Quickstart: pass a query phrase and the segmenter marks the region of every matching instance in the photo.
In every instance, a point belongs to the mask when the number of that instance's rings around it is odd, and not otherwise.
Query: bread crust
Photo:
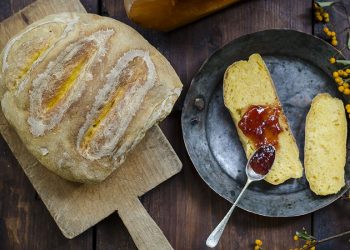
[[[166,117],[170,112],[182,89],[181,81],[168,61],[138,33],[130,27],[113,19],[90,14],[76,13],[62,13],[49,16],[32,24],[9,41],[0,55],[0,94],[2,111],[30,152],[47,168],[66,179],[85,183],[102,181],[124,162],[127,153],[144,137],[148,129]]]
[[[280,184],[291,178],[300,178],[302,175],[302,165],[299,159],[299,151],[285,116],[272,79],[268,70],[263,60],[259,54],[254,54],[250,56],[248,61],[239,61],[234,63],[227,68],[224,77],[224,105],[228,108],[233,119],[242,145],[248,158],[253,154],[256,149],[254,143],[249,140],[243,133],[239,127],[238,124],[244,114],[251,105],[265,105],[273,107],[281,107],[281,112],[279,117],[279,121],[282,131],[278,136],[279,147],[276,152],[276,156],[275,161],[269,173],[265,178],[266,181],[274,185]]]

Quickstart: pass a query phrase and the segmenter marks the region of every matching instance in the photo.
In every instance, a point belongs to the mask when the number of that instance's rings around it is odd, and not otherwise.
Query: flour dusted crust
[[[182,85],[174,70],[166,59],[140,35],[130,27],[113,19],[90,14],[63,13],[49,16],[31,25],[10,40],[0,55],[0,94],[2,110],[9,123],[13,126],[28,149],[44,166],[66,179],[81,182],[96,182],[104,180],[109,174],[123,163],[127,154],[143,137],[148,129],[168,115],[181,91]]]

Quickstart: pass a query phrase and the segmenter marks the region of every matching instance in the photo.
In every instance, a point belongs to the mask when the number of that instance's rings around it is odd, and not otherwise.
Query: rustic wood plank
[[[25,7],[35,1],[36,0],[3,0],[1,1],[0,14],[0,19],[1,21],[9,17]]]
[[[320,239],[339,233],[346,231],[350,229],[350,201],[348,200],[340,199],[331,205],[323,209],[318,211],[313,214],[313,227],[312,233],[316,238]],[[337,33],[338,49],[342,49],[342,52],[347,59],[350,59],[350,50],[346,48],[349,35],[347,28],[350,26],[348,16],[350,12],[350,1],[341,1],[346,5],[337,4],[334,6],[324,8],[330,14],[330,22],[326,24],[322,22],[318,22],[314,21],[314,34],[323,39],[328,40],[323,30],[324,27],[329,27],[329,29]],[[340,249],[349,249],[349,237],[343,237],[317,246],[317,250]]]
[[[1,165],[0,177],[0,249],[93,249],[93,231],[91,230],[70,241],[65,238],[60,231],[42,202],[38,197],[33,187],[24,173],[17,161],[13,156],[6,142],[1,137],[0,142],[0,167]],[[27,1],[2,1],[0,8],[0,21],[10,16],[32,2],[33,0]]]
[[[73,240],[67,240],[62,234],[43,203],[37,195],[33,187],[24,173],[17,161],[12,154],[6,142],[0,137],[0,167],[1,165],[0,177],[0,249],[94,249],[93,230],[89,230]],[[21,1],[4,0],[0,4],[0,21],[4,20],[27,5],[33,2],[33,0]],[[89,6],[98,6],[97,2],[84,0],[83,3],[89,2]]]
[[[142,34],[167,57],[176,70],[185,86],[181,100],[177,105],[176,110],[160,125],[184,165],[182,172],[145,195],[142,200],[146,208],[160,227],[175,249],[206,249],[205,240],[210,232],[229,209],[230,203],[221,198],[207,187],[197,174],[187,154],[182,138],[180,123],[180,117],[181,103],[192,78],[203,62],[211,53],[233,39],[247,33],[270,28],[291,28],[311,33],[312,29],[311,16],[311,1],[287,1],[281,0],[261,1],[257,0],[243,1],[215,14],[171,32],[165,33],[147,30],[139,27],[129,21],[123,8],[122,0],[103,0],[103,11],[107,12],[112,16],[132,26]],[[311,215],[296,218],[282,219],[266,218],[253,215],[239,209],[235,213],[224,234],[218,249],[252,249],[255,238],[261,238],[266,245],[266,249],[287,249],[296,245],[292,238],[295,231],[304,227],[311,229]],[[134,249],[134,247],[126,244],[127,239],[123,238],[122,243],[118,243],[119,237],[111,238],[102,233],[109,231],[117,232],[114,225],[115,218],[111,217],[97,226],[97,240],[101,249],[107,246],[126,246],[122,249]]]
[[[0,14],[0,19],[1,21],[9,17],[25,7],[32,3],[36,1],[37,0],[3,0],[1,1]],[[99,0],[81,0],[81,2],[87,11],[87,12],[92,13],[98,13]]]
[[[99,14],[99,12],[100,0],[80,0],[80,1],[88,13],[92,13]]]
[[[88,231],[71,241],[67,240],[62,234],[44,205],[40,199],[36,198],[36,193],[24,172],[12,154],[6,142],[1,137],[0,142],[0,167],[1,165],[0,177],[0,249],[6,250],[11,249],[55,249],[59,248],[64,249],[93,249],[93,237],[92,230]]]
[[[316,238],[320,239],[346,231],[350,230],[350,201],[348,196],[347,199],[341,199],[337,201],[331,205],[325,208],[314,213],[314,218],[313,233]],[[317,246],[317,250],[342,249],[349,249],[349,236],[330,241]]]
[[[157,125],[152,127],[144,138],[129,155],[123,165],[103,182],[93,185],[73,183],[63,179],[44,168],[28,151],[15,132],[9,125],[0,111],[1,133],[19,162],[21,166],[64,235],[68,238],[74,238],[117,210],[135,243],[139,249],[173,249],[162,232],[146,211],[138,197],[161,183],[180,171],[182,165],[165,137]],[[84,8],[78,0],[66,2],[62,0],[38,0],[14,15],[0,23],[0,47],[6,44],[9,39],[26,26],[46,15],[66,11],[86,12]]]
[[[181,235],[175,236],[176,232],[181,230],[187,232],[185,229],[190,224],[192,220],[197,221],[199,216],[195,215],[193,218],[188,221],[182,220],[178,223],[179,217],[183,217],[181,209],[183,209],[185,205],[177,203],[182,203],[189,202],[189,199],[187,197],[186,190],[183,186],[187,181],[189,186],[191,182],[193,186],[199,186],[196,191],[190,191],[191,198],[204,190],[203,195],[204,197],[200,196],[196,199],[200,201],[204,199],[204,198],[209,192],[209,196],[214,196],[214,198],[211,198],[211,203],[215,204],[216,209],[209,208],[208,210],[216,211],[220,210],[216,216],[219,217],[225,213],[228,206],[227,202],[224,201],[220,198],[212,194],[210,190],[205,190],[208,188],[203,185],[202,181],[198,179],[197,175],[193,169],[190,162],[186,162],[185,167],[186,173],[182,173],[174,179],[171,180],[165,183],[159,188],[155,190],[150,193],[144,198],[145,204],[150,212],[156,220],[160,226],[165,231],[165,235],[173,235],[168,237],[173,246],[176,246],[177,242],[182,240]],[[260,20],[260,24],[256,24],[252,25],[253,21],[247,20],[247,16],[244,17],[244,19],[234,26],[238,26],[238,34],[229,35],[225,34],[224,39],[220,33],[220,26],[218,26],[218,30],[216,32],[220,35],[212,37],[213,44],[211,49],[209,45],[208,51],[212,50],[219,46],[222,42],[222,40],[227,40],[235,37],[239,35],[239,33],[248,33],[255,30],[261,29],[266,22],[270,27],[283,27],[283,24],[279,23],[280,20],[277,19],[276,16],[285,14],[290,15],[288,12],[293,12],[287,8],[277,7],[273,7],[276,1],[270,1],[272,2],[268,12],[264,14],[255,12],[254,11],[255,7],[251,7],[252,9],[253,18],[256,19],[262,16],[269,14],[274,15],[274,17],[266,21],[266,17]],[[102,234],[103,238],[98,233],[97,238],[99,249],[106,249],[102,247],[107,245],[111,246],[107,249],[111,249],[117,247],[120,249],[135,249],[135,247],[131,240],[129,235],[125,231],[125,227],[123,231],[119,226],[121,222],[118,218],[116,214],[108,218],[100,224],[101,226],[97,232]],[[329,226],[332,227],[332,231],[338,227],[340,232],[340,229],[338,225],[340,221],[344,220],[343,216],[339,217],[340,214],[345,216],[348,220],[349,211],[344,211],[344,204],[339,201],[334,205],[328,207],[322,210],[315,214],[315,223],[314,230],[322,226],[330,225],[328,224],[324,225],[324,223],[317,224],[316,220],[319,216],[318,213],[324,217],[324,218],[319,217],[319,222],[329,221],[333,221],[332,225]],[[307,23],[308,23],[307,17],[308,13],[306,13],[296,15],[292,18],[288,17],[283,21],[282,17],[282,23],[288,19],[286,27],[292,27],[309,32]],[[5,183],[18,183],[27,182],[27,186],[25,185],[18,188],[26,190],[31,189],[31,187],[28,183],[24,177],[23,173],[18,165],[15,171],[17,162],[13,164],[15,165],[10,164],[9,170],[17,172],[11,174],[14,175]],[[170,205],[165,207],[172,209],[170,214],[172,218],[165,217],[163,212],[158,207],[162,207],[167,200],[172,200],[176,199],[176,203],[169,203]],[[269,225],[265,221],[266,218],[257,217],[259,218],[253,218],[253,222],[255,227],[261,227],[263,232],[268,230],[263,229]],[[157,39],[161,40],[163,36],[169,36],[169,34],[158,34],[155,32],[145,31],[141,31],[146,34],[149,33],[149,37],[154,39],[157,43]],[[12,189],[11,191],[3,191],[5,186],[4,182],[0,182],[0,193],[2,201],[8,199],[6,192],[13,193]],[[2,243],[6,237],[2,232],[4,232],[5,224],[3,217],[1,215],[0,220],[0,239]],[[0,19],[3,17],[7,17],[9,11],[11,11],[10,8],[6,9],[7,8],[6,4],[11,1],[4,1],[5,8],[0,8]],[[186,82],[187,84],[192,76],[192,74],[188,73],[186,67],[183,67],[181,75],[181,78],[187,80]],[[0,203],[0,210],[2,215],[4,211],[8,211],[14,207],[17,207],[17,203],[14,205],[9,204],[5,209],[4,203]],[[298,229],[303,223],[303,221],[299,221],[295,225],[288,228],[293,228],[288,236],[292,235],[294,228]],[[177,143],[173,141],[181,138],[179,132],[177,134],[170,137],[173,146]],[[173,46],[176,42],[180,42],[186,45],[186,42],[181,39],[175,40],[169,38],[168,40],[172,40]],[[195,232],[191,231],[195,229],[191,229],[190,235],[184,238],[190,240]],[[42,214],[47,210],[39,210],[39,218],[46,214]],[[180,152],[183,145],[180,145],[174,149],[178,152]],[[38,247],[38,249],[47,249],[52,247],[54,245],[50,245],[46,247]],[[280,230],[284,230],[284,225],[282,225],[280,229],[277,224],[273,226]],[[344,249],[348,246],[344,245],[337,246],[338,249]],[[6,166],[8,161],[1,161],[1,166]],[[192,209],[192,205],[187,204],[186,211]],[[168,126],[166,122],[164,125],[162,123],[162,128],[166,130]],[[46,239],[51,239],[49,232],[48,234],[43,236]],[[249,26],[251,25],[254,27],[250,27],[245,31],[242,26]],[[1,145],[0,150],[1,154],[6,151]],[[23,197],[27,197],[29,195],[25,193],[17,196]],[[10,176],[6,170],[5,172],[1,172],[1,174],[6,174],[6,176]],[[288,220],[284,221],[282,219],[282,223],[288,224],[290,222]],[[4,247],[9,246],[9,249],[13,249],[12,245],[6,245],[5,243]],[[118,7],[115,9],[122,11],[117,5],[113,5],[113,7]],[[42,221],[46,223],[50,219],[42,219]],[[198,208],[195,208],[192,213],[198,212]],[[253,239],[258,233],[254,233],[251,238]],[[268,222],[274,224],[274,218],[271,222],[268,218]],[[328,232],[324,232],[321,236],[326,236]],[[284,241],[284,237],[279,237],[280,241]],[[167,52],[166,55],[167,57],[173,53]],[[329,245],[326,247],[321,248],[323,249],[330,249]],[[304,3],[299,9],[306,7]],[[340,213],[336,212],[337,209],[344,212]],[[182,61],[176,63],[180,65],[178,67],[179,69]],[[242,211],[238,211],[244,215],[247,214]],[[112,236],[109,234],[107,235],[108,232],[113,232]],[[245,224],[245,220],[239,220],[244,224]],[[37,228],[37,224],[31,227],[33,228]],[[7,249],[2,247],[0,242],[0,249]],[[208,215],[210,212],[205,212],[204,215]],[[182,29],[188,29],[191,25],[186,27]],[[198,61],[195,57],[196,63],[198,67]],[[300,17],[303,19],[302,24],[300,21]],[[166,196],[170,193],[172,197]],[[32,208],[29,208],[29,212],[33,210]],[[241,7],[230,7],[233,8],[243,8]],[[126,16],[120,15],[123,19]],[[264,5],[268,5],[270,3],[264,3]],[[241,17],[245,16],[242,13],[240,16]],[[212,27],[209,27],[209,31],[211,31]],[[186,56],[186,62],[188,62],[188,58]],[[185,154],[181,157],[186,157],[186,152]],[[172,226],[170,222],[175,222]],[[199,243],[194,242],[194,246]],[[260,12],[261,12],[261,9],[256,8]],[[23,175],[21,180],[20,173]],[[205,203],[204,208],[208,207]],[[107,1],[105,1],[105,5],[107,6]],[[214,17],[208,17],[209,20]],[[155,36],[151,33],[156,33],[156,36]],[[198,180],[194,182],[193,183],[193,179]],[[179,31],[171,32],[172,33],[176,33]],[[336,204],[340,203],[341,207]],[[180,74],[181,70],[177,70]],[[327,217],[330,213],[331,217]],[[300,217],[306,221],[307,219]],[[119,221],[116,225],[115,221]],[[279,232],[276,236],[280,236]],[[334,245],[330,245],[335,249]],[[1,180],[4,180],[1,175]],[[180,197],[180,194],[185,196]],[[259,221],[260,218],[264,221]],[[176,212],[172,213],[174,209]],[[250,228],[251,231],[255,229]],[[342,242],[345,243],[346,239]],[[60,245],[59,242],[56,246]],[[16,2],[15,0],[10,2]],[[245,5],[247,3],[241,3]],[[273,8],[275,11],[271,11]],[[203,20],[198,22],[204,22]],[[194,25],[198,25],[196,22]],[[103,245],[103,242],[107,244]],[[252,2],[257,2],[255,1],[249,1]],[[273,242],[274,239],[269,243]],[[345,207],[347,204],[345,202]],[[34,232],[38,230],[33,230]],[[42,232],[44,230],[39,230]],[[224,12],[229,11],[225,10]],[[214,16],[219,15],[215,14]],[[179,59],[175,60],[179,61]],[[191,71],[195,71],[195,69]],[[294,219],[292,222],[294,223]],[[104,242],[105,240],[108,242]],[[3,194],[5,197],[4,199]],[[115,237],[114,239],[113,234]]]
[[[99,223],[96,227],[97,228],[96,233],[96,250],[138,250],[122,221],[118,215],[115,213],[110,216],[104,220]]]

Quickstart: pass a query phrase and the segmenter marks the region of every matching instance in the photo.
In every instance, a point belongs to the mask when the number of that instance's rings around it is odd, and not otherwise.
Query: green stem
[[[350,65],[350,60],[336,60],[336,63],[344,65]]]

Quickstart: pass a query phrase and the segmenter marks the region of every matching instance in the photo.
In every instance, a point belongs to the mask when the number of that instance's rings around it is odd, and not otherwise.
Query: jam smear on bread
[[[238,124],[239,127],[245,136],[247,136],[254,144],[257,149],[261,146],[271,144],[277,149],[279,145],[278,144],[278,135],[283,131],[279,123],[279,116],[281,112],[281,108],[278,106],[274,107],[270,106],[256,105],[251,105],[248,109],[244,114]]]

